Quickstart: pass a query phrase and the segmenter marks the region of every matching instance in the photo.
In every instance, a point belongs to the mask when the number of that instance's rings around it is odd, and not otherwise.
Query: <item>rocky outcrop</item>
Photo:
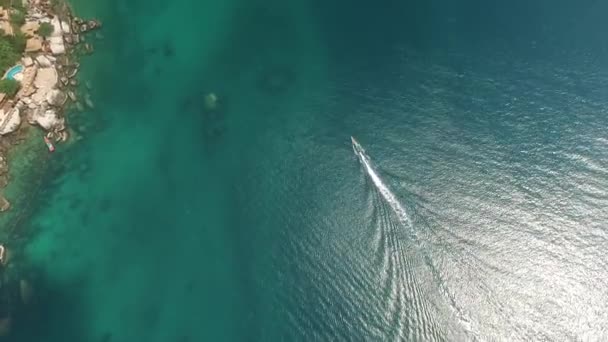
[[[0,109],[0,135],[5,135],[16,131],[19,127],[21,123],[20,111],[19,108],[12,108],[9,112],[5,114],[3,110]]]
[[[33,59],[30,57],[23,57],[22,60],[23,65],[27,68],[27,67],[31,67],[34,63]]]
[[[41,68],[48,68],[52,66],[52,63],[50,59],[44,55],[40,55],[36,57],[36,62],[38,63]]]
[[[49,43],[49,47],[52,54],[56,55],[65,54],[66,51],[65,46],[63,41],[63,37],[51,37],[47,40]]]
[[[50,89],[56,87],[59,78],[56,69],[52,67],[45,67],[38,69],[35,80],[34,79],[34,84],[38,89],[45,88]]]
[[[36,124],[48,131],[61,131],[65,129],[65,120],[58,115],[55,109],[49,109],[44,103],[37,108],[36,108],[30,116],[28,120],[29,124]]]
[[[84,33],[101,27],[101,23],[97,20],[92,20],[84,21],[83,19],[76,17],[74,17],[72,21],[72,30],[75,32],[80,33]]]
[[[47,92],[46,99],[46,100],[50,105],[57,106],[62,106],[67,100],[67,95],[63,92],[60,90],[56,89],[52,89]]]

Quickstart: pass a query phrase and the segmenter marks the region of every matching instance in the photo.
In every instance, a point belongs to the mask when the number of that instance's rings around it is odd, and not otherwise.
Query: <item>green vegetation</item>
[[[0,73],[6,70],[10,67],[14,65],[21,57],[21,53],[15,49],[13,45],[6,36],[0,38]]]
[[[11,44],[13,48],[17,53],[22,54],[25,50],[26,46],[27,38],[25,34],[21,32],[17,32],[14,36],[6,36],[0,39],[7,39],[10,44]]]
[[[13,26],[14,27],[18,28],[22,26],[25,22],[25,12],[21,10],[13,10],[10,15],[10,21]]]
[[[44,23],[41,23],[37,31],[38,34],[42,37],[46,39],[48,37],[52,34],[54,30],[54,26],[51,24],[47,22],[42,22]]]
[[[13,36],[8,35],[4,35],[0,36],[0,74],[15,64],[21,58],[26,46],[26,39],[27,39],[23,33],[20,32]]]
[[[5,93],[10,98],[14,97],[15,95],[18,91],[20,87],[20,83],[18,81],[10,79],[4,79],[0,80],[0,93]]]

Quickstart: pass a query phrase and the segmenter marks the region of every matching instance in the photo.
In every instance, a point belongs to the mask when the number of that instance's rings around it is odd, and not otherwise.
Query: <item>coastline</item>
[[[0,93],[0,239],[0,323],[0,339],[14,334],[36,310],[35,289],[41,281],[40,274],[25,261],[23,248],[32,232],[24,230],[23,223],[33,209],[32,198],[40,194],[49,162],[56,144],[66,144],[82,139],[66,122],[66,114],[68,110],[84,111],[86,106],[91,110],[94,106],[88,93],[92,88],[88,82],[85,87],[79,87],[78,76],[81,57],[93,53],[93,47],[85,38],[86,33],[100,27],[100,23],[95,20],[86,21],[74,15],[70,5],[63,0],[24,0],[22,5],[9,8],[0,8],[0,28],[10,27],[9,32],[3,29],[1,40],[17,40],[18,34],[22,37],[25,47],[15,64],[3,72],[2,82],[18,84],[18,90],[13,94]],[[16,22],[12,16],[21,12],[23,22]],[[53,28],[43,36],[39,35],[43,26]]]
[[[30,0],[23,4],[22,8],[3,9],[5,20],[13,24],[12,37],[23,36],[25,47],[20,59],[5,73],[3,79],[10,79],[19,82],[19,89],[13,97],[8,94],[0,93],[0,188],[5,188],[9,181],[10,159],[6,156],[14,146],[22,143],[25,136],[23,131],[32,126],[36,126],[47,134],[42,138],[51,153],[55,150],[54,143],[65,143],[73,133],[67,126],[64,113],[71,105],[80,111],[94,107],[89,95],[85,94],[81,100],[77,94],[78,81],[76,77],[80,67],[79,61],[82,56],[93,52],[93,47],[83,35],[100,27],[100,23],[94,19],[86,21],[74,15],[71,7],[64,1]],[[0,213],[9,210],[11,206],[10,202],[0,191]],[[15,24],[12,16],[20,10],[24,12],[22,22]],[[49,32],[41,33],[44,25],[50,28]],[[9,33],[1,39],[11,39]],[[92,85],[86,84],[89,91]],[[0,24],[7,24],[0,19]],[[77,136],[74,140],[82,138]]]

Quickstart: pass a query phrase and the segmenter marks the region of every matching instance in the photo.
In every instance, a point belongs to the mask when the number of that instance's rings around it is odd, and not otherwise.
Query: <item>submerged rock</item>
[[[76,67],[70,71],[67,75],[68,78],[73,78],[77,74],[79,70],[78,71],[78,67]]]
[[[295,72],[291,68],[285,67],[275,67],[267,71],[262,74],[258,82],[260,89],[266,92],[274,94],[287,90],[295,81],[296,77]]]
[[[58,133],[56,139],[57,142],[64,142],[68,140],[69,136],[69,135],[68,131],[64,129],[64,130]]]
[[[4,317],[0,318],[0,337],[4,337],[8,335],[11,331],[12,325],[12,318],[10,314],[9,314]]]
[[[92,100],[91,99],[90,95],[86,95],[85,98],[85,103],[89,108],[94,109],[94,104]]]
[[[0,212],[4,212],[10,209],[10,202],[2,195],[0,195]]]
[[[29,304],[31,301],[34,292],[32,287],[30,283],[24,279],[21,279],[19,285],[19,291],[21,299],[21,301],[25,304]]]
[[[0,158],[0,175],[4,174],[8,172],[8,165],[5,158],[1,157]]]
[[[204,99],[205,107],[207,110],[213,110],[217,108],[217,105],[218,99],[215,93],[210,93],[206,95],[205,95]]]
[[[94,50],[93,45],[89,43],[85,43],[84,47],[85,53],[90,54],[94,52]]]

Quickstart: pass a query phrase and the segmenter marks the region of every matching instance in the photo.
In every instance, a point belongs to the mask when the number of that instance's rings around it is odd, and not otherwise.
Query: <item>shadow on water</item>
[[[81,300],[81,290],[85,285],[85,279],[75,279],[69,284],[59,284],[49,282],[39,278],[35,285],[35,295],[32,302],[28,307],[24,307],[16,316],[13,334],[9,337],[11,341],[27,342],[50,341],[86,341],[87,332],[86,319],[82,311]],[[101,338],[100,342],[110,340]]]

